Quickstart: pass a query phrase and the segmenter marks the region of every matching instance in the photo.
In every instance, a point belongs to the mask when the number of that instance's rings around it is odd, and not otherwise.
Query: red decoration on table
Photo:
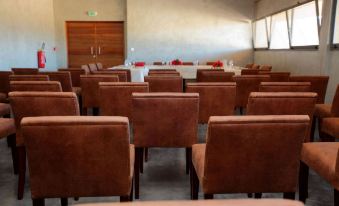
[[[136,62],[135,65],[137,67],[144,67],[145,66],[145,62]]]
[[[215,62],[213,65],[214,68],[218,68],[223,67],[223,61],[222,63],[219,59],[219,61]]]
[[[183,65],[183,62],[178,59],[174,60],[170,63],[173,65]]]

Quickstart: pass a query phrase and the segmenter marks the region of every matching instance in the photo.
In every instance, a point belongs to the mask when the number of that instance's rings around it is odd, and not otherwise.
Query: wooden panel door
[[[95,62],[95,23],[89,22],[67,22],[67,34],[68,56],[68,67],[73,68],[79,68],[83,65]]]
[[[124,50],[124,22],[97,22],[96,25],[96,34],[97,56],[97,62],[101,62],[104,68],[112,67],[113,66],[120,65],[124,63],[124,57],[125,59]]]

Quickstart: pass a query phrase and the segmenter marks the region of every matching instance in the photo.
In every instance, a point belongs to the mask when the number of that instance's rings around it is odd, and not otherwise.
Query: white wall
[[[254,51],[254,57],[256,64],[268,64],[272,65],[275,71],[289,71],[293,74],[298,75],[298,74],[321,75],[330,75],[330,82],[328,88],[326,101],[331,102],[334,95],[336,86],[339,82],[339,61],[337,60],[339,57],[339,52],[330,50],[329,47],[330,27],[331,17],[331,10],[332,0],[324,0],[323,13],[323,18],[320,36],[320,43],[319,50],[306,51],[294,50],[295,51],[290,50],[274,51],[270,50],[266,51]],[[262,17],[289,7],[295,5],[300,1],[296,0],[281,0],[272,2],[271,0],[260,0],[256,5],[256,18]]]
[[[46,42],[47,68],[56,68],[56,63],[55,52],[52,50],[55,45],[53,4],[53,0],[0,0],[0,70],[8,70],[13,67],[37,67],[37,50],[41,47],[42,42]]]
[[[250,20],[254,17],[254,0],[150,0],[127,0],[127,30],[128,60],[151,62],[157,60],[164,61],[168,61],[179,58],[185,61],[193,61],[198,60],[202,62],[209,60],[225,59],[231,59],[235,60],[236,64],[245,64],[253,60],[252,40],[252,36]],[[130,48],[135,48],[135,52],[131,52]]]
[[[126,7],[126,0],[54,0],[55,27],[56,28],[55,32],[57,49],[57,59],[58,67],[67,67],[67,52],[66,29],[65,21],[125,21]],[[90,10],[98,12],[98,16],[94,17],[89,17],[86,12]]]

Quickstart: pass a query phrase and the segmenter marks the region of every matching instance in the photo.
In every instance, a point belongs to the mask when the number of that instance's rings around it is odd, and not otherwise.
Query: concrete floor
[[[189,176],[185,174],[185,154],[184,149],[150,149],[150,161],[145,164],[144,174],[141,175],[140,190],[140,201],[153,200],[190,200],[190,195]],[[16,200],[17,178],[13,173],[9,148],[7,148],[5,139],[0,140],[0,206],[27,206],[31,205],[29,182],[28,176],[25,190],[24,199],[20,201]],[[333,205],[333,193],[331,187],[320,177],[313,172],[310,173],[309,193],[309,198],[306,205],[313,206],[328,206]],[[81,198],[77,203],[73,199],[69,199],[70,205],[79,203],[108,202],[115,202],[119,200],[116,196],[111,198]],[[247,198],[247,194],[238,194],[236,195],[215,195],[215,199]],[[199,141],[203,142],[205,138],[206,126],[199,126]],[[48,199],[46,202],[46,206],[59,206],[60,204],[59,199]],[[281,198],[283,194],[264,194],[263,198]],[[199,199],[202,199],[201,193],[200,195]]]

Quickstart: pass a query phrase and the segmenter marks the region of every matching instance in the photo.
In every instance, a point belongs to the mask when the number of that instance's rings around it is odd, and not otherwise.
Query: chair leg
[[[148,162],[149,153],[149,149],[147,148],[145,148],[145,153],[144,151],[145,155],[145,162]]]
[[[61,198],[61,206],[68,206],[68,198]]]
[[[140,148],[135,148],[135,157],[134,174],[134,182],[135,192],[134,190],[135,195],[135,199],[139,199],[139,184],[140,168],[140,152],[142,155],[142,149]]]
[[[18,184],[18,200],[22,200],[23,199],[24,191],[25,180],[26,166],[26,154],[25,147],[17,147],[18,166],[19,179]]]
[[[32,199],[32,202],[33,206],[45,206],[45,200],[43,199]]]
[[[284,193],[283,196],[284,199],[295,200],[295,193],[293,192],[286,192],[288,193]]]
[[[214,198],[213,194],[204,194],[204,198],[205,200],[209,200]]]
[[[186,174],[188,175],[190,172],[190,167],[192,160],[192,148],[186,148]]]
[[[300,164],[299,181],[299,199],[300,201],[305,203],[307,198],[308,198],[308,182],[309,172],[309,168],[305,163],[301,162]]]
[[[129,196],[120,196],[120,202],[129,202],[130,201]]]
[[[141,156],[139,157],[140,159],[140,163],[139,161],[140,165],[140,173],[143,173],[144,165],[144,154],[145,148],[141,148]]]
[[[191,171],[190,175],[191,179],[191,197],[192,195],[191,199],[194,200],[198,200],[199,188],[199,180],[194,167],[192,163],[191,166]]]
[[[262,197],[262,193],[255,193],[254,198],[257,199],[261,199]]]
[[[8,142],[10,149],[11,147],[12,160],[14,172],[14,174],[18,174],[18,165],[16,145],[16,134],[12,134],[7,137],[7,144]]]
[[[334,206],[339,206],[339,191],[335,189],[334,190]]]

